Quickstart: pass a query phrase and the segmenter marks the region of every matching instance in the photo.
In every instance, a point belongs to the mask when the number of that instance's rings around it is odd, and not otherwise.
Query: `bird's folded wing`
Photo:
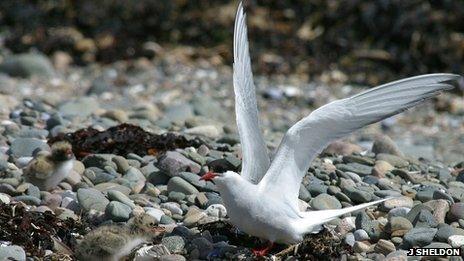
[[[256,98],[248,46],[246,18],[241,1],[236,15],[234,31],[234,54],[233,81],[235,97],[235,101],[236,119],[242,147],[242,176],[251,182],[257,184],[268,170],[270,163],[269,157],[260,128],[259,123]]]
[[[30,162],[26,168],[25,174],[31,177],[39,179],[46,179],[50,177],[53,173],[55,166],[53,163],[48,160],[42,159],[42,157],[47,157],[45,156],[39,156],[39,158],[35,159],[34,159]]]
[[[259,184],[261,190],[272,191],[277,195],[282,197],[293,207],[297,209],[297,201],[300,184],[313,158],[325,148],[329,143],[369,124],[374,123],[408,109],[437,94],[453,87],[445,82],[457,79],[461,76],[450,74],[428,74],[405,79],[385,84],[358,94],[350,98],[335,101],[321,107],[298,122],[287,131],[280,144],[275,157],[267,173]]]

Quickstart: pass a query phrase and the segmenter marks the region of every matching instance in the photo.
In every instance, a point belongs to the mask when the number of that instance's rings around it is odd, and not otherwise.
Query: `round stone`
[[[18,158],[19,157],[28,157],[33,156],[33,152],[38,149],[43,150],[48,150],[50,149],[46,142],[42,140],[37,139],[33,138],[17,138],[11,143],[10,150],[10,154],[14,157]]]
[[[95,189],[91,188],[82,188],[77,191],[77,195],[78,201],[81,207],[86,211],[95,210],[103,212],[105,211],[106,207],[109,203],[109,200],[99,191]]]
[[[311,200],[310,205],[313,209],[317,210],[336,209],[341,209],[341,204],[339,200],[333,196],[329,195],[325,193],[322,193],[317,196]]]
[[[227,214],[226,208],[221,204],[212,204],[214,205],[210,205],[206,210],[206,213],[211,216],[220,218],[224,218]]]
[[[458,202],[460,203],[455,203],[451,205],[450,210],[448,213],[448,216],[451,221],[456,221],[460,219],[464,219],[464,202]]]
[[[406,243],[410,246],[424,246],[431,243],[432,242],[434,237],[438,230],[438,229],[434,228],[420,227],[419,228],[415,228],[411,229],[408,233],[405,234],[404,239],[403,237],[405,243]]]
[[[374,251],[386,255],[390,253],[395,251],[396,249],[395,245],[390,241],[382,239],[380,239],[377,243],[374,248]]]
[[[187,195],[191,194],[195,194],[199,193],[198,189],[197,189],[192,185],[185,180],[179,177],[174,177],[170,179],[167,186],[168,192],[175,191],[183,193]]]
[[[116,222],[120,222],[127,221],[129,218],[132,210],[129,206],[117,201],[112,201],[107,205],[106,209],[106,213],[110,218],[112,220]]]
[[[19,246],[15,245],[12,245],[8,246],[0,246],[0,260],[26,260],[26,254],[23,248]]]
[[[128,206],[133,209],[136,206],[131,199],[121,192],[116,190],[108,190],[107,193],[108,198],[113,201],[117,201],[122,203]]]
[[[452,247],[457,248],[464,246],[464,235],[453,235],[448,238],[448,242]]]
[[[357,229],[359,230],[354,231],[354,234],[353,232],[356,241],[368,241],[370,238],[366,231],[362,229]]]
[[[185,246],[185,242],[183,238],[180,236],[172,235],[174,236],[170,236],[164,237],[162,238],[161,243],[172,253],[181,253]]]
[[[413,201],[411,198],[404,196],[400,197],[397,197],[383,202],[382,207],[389,211],[390,210],[394,208],[404,207],[407,208],[412,208],[413,206]]]
[[[391,236],[394,237],[402,236],[407,233],[407,232],[413,228],[413,226],[409,220],[403,217],[392,217],[388,225],[388,227],[391,233]]]

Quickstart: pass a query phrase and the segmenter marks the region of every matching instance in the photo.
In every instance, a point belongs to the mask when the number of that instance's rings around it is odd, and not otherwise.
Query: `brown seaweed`
[[[134,153],[141,156],[150,155],[157,155],[169,150],[173,150],[177,148],[198,147],[205,143],[199,138],[188,139],[184,136],[170,132],[159,135],[148,132],[137,126],[125,123],[107,129],[103,131],[99,131],[91,127],[75,131],[77,132],[69,133],[53,138],[48,141],[49,145],[61,140],[65,140],[71,143],[74,153],[78,159],[80,159],[90,154],[101,153],[108,153],[125,156],[130,153]]]

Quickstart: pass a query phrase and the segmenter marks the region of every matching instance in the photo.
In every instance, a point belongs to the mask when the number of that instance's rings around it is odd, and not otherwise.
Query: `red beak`
[[[217,176],[219,176],[213,172],[210,171],[208,172],[201,177],[200,180],[211,181]]]

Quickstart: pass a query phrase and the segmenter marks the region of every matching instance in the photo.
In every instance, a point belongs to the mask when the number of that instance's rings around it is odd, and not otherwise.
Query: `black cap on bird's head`
[[[66,141],[60,141],[52,144],[51,149],[51,154],[52,158],[56,161],[65,161],[70,160],[74,158],[74,153],[73,155],[72,147],[70,143]]]

